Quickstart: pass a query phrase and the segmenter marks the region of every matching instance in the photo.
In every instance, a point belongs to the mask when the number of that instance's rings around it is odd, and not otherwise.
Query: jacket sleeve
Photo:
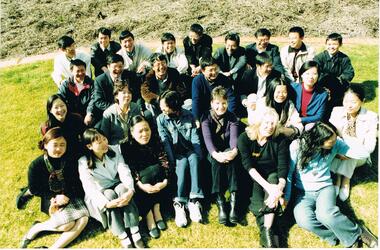
[[[106,208],[105,207],[106,205],[109,201],[103,194],[96,184],[96,180],[91,174],[89,168],[88,170],[87,160],[84,156],[78,160],[79,175],[83,188],[85,191],[85,193],[96,207],[103,212],[105,212]]]
[[[169,132],[165,126],[164,125],[164,118],[163,114],[160,114],[157,118],[157,129],[162,143],[165,151],[166,151],[169,162],[171,166],[175,166],[176,163],[173,151],[172,150],[171,142]]]
[[[288,140],[282,139],[280,143],[279,141],[277,156],[277,166],[278,178],[282,178],[285,179],[287,178],[289,159],[289,149],[287,141]]]
[[[48,184],[48,181],[44,179],[44,177],[41,171],[42,171],[42,166],[39,164],[44,164],[43,160],[39,162],[38,158],[32,162],[29,166],[28,173],[28,185],[30,192],[34,195],[41,197],[53,197],[54,193],[50,191]],[[45,177],[48,178],[48,176]]]
[[[54,60],[54,66],[53,71],[51,75],[53,80],[56,84],[59,87],[62,81],[63,70],[62,67],[63,67],[61,63],[59,62],[59,58],[57,55]]]
[[[350,144],[348,144],[341,139],[339,137],[336,142],[337,151],[335,152],[338,154],[342,154],[352,159],[363,160],[369,157],[370,155],[368,151],[360,144],[348,143]]]
[[[92,97],[94,94],[94,84],[93,81],[89,90],[91,98],[89,103],[88,104],[86,111],[87,114],[93,114],[94,112],[94,106],[95,108],[94,99]]]
[[[107,102],[105,98],[104,87],[102,83],[102,81],[97,78],[95,79],[94,88],[94,93],[92,97],[94,100],[93,102],[96,107],[101,110],[106,110],[112,103]]]
[[[237,144],[239,132],[239,123],[235,115],[232,120],[231,118],[230,125],[230,139],[229,144],[231,149],[237,148]]]
[[[186,73],[189,66],[188,60],[187,59],[185,55],[181,50],[180,53],[179,53],[177,58],[178,60],[178,64],[177,69],[180,74],[184,74]]]
[[[201,79],[199,74],[198,76],[195,77],[192,82],[192,112],[195,119],[196,120],[200,120],[200,112],[199,108],[200,104],[200,83]]]
[[[236,108],[237,108],[236,97],[234,91],[231,86],[231,84],[227,89],[228,108],[228,109],[231,113],[235,114]]]
[[[100,60],[99,61],[97,53],[100,48],[99,47],[98,43],[94,44],[93,44],[90,49],[91,63],[94,67],[94,68],[98,68],[99,69],[104,66]]]
[[[285,74],[285,70],[282,64],[280,54],[279,49],[276,45],[272,50],[272,57],[274,69],[281,73],[281,74]]]
[[[134,184],[134,180],[132,176],[131,171],[129,167],[125,162],[123,156],[122,156],[118,145],[113,148],[116,152],[117,156],[117,169],[119,176],[120,180],[128,190],[130,190],[135,191]]]
[[[62,85],[61,83],[58,90],[58,94],[62,96],[65,100],[67,100],[68,84],[68,79],[65,79],[62,83]]]
[[[192,120],[191,137],[191,142],[193,146],[195,153],[199,156],[200,160],[202,157],[202,153],[200,144],[200,140],[198,132],[198,129],[196,127],[195,121],[192,116]]]
[[[345,82],[351,82],[351,81],[354,77],[354,69],[351,63],[351,61],[349,57],[348,56],[344,58],[343,57],[342,64],[342,68],[343,70],[341,75],[337,77],[342,81]]]
[[[249,173],[249,169],[254,168],[254,162],[251,156],[251,154],[249,146],[249,139],[246,133],[246,132],[240,135],[238,139],[238,151],[240,152],[242,164],[245,170],[246,169]]]
[[[238,61],[234,67],[230,70],[231,74],[235,74],[236,73],[245,67],[247,63],[247,58],[245,54],[244,48],[242,48],[242,54],[239,58]]]
[[[211,122],[208,115],[206,116],[205,116],[201,124],[202,128],[202,133],[205,144],[208,151],[210,155],[215,151],[217,152],[217,150],[212,140]]]
[[[111,120],[111,116],[107,110],[103,113],[103,116],[100,123],[100,129],[103,133],[106,138],[110,141],[111,139],[111,135],[112,133],[111,128],[112,124]]]
[[[281,48],[280,53],[281,62],[283,66],[284,70],[284,74],[286,78],[290,79],[291,82],[294,82],[295,80],[291,73],[290,64],[289,66],[287,62],[287,58],[289,55],[288,50],[288,46],[284,46],[286,47]]]

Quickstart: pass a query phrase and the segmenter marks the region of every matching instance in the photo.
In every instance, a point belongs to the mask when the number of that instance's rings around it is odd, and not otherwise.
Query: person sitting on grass
[[[85,202],[89,211],[90,216],[101,222],[104,228],[109,227],[113,235],[117,236],[120,240],[123,247],[130,248],[134,246],[138,248],[145,248],[139,232],[139,216],[137,207],[132,198],[135,192],[133,179],[129,168],[125,163],[120,151],[119,145],[109,146],[107,138],[94,128],[88,128],[83,135],[83,143],[87,148],[85,156],[79,159],[79,176],[85,191]],[[130,230],[132,237],[132,241],[128,236],[126,229]]]
[[[93,126],[101,119],[100,112],[94,105],[91,100],[94,90],[94,83],[92,79],[85,75],[85,69],[86,65],[81,59],[75,59],[70,62],[70,69],[72,73],[72,76],[63,81],[59,88],[58,93],[66,100],[69,112],[80,114],[86,126]]]
[[[260,119],[256,120],[254,124],[247,127],[245,132],[240,135],[238,139],[238,147],[241,157],[243,166],[248,172],[253,181],[250,209],[256,218],[256,222],[260,230],[260,245],[267,248],[279,247],[275,239],[279,229],[276,220],[281,212],[281,207],[283,191],[285,187],[289,161],[288,160],[289,149],[287,141],[278,134],[278,125],[279,117],[276,111],[270,107],[261,112]]]
[[[70,69],[70,61],[74,59],[79,59],[86,63],[86,75],[91,78],[92,77],[91,70],[91,57],[87,54],[82,52],[76,51],[75,43],[74,39],[70,37],[65,35],[65,36],[60,37],[58,41],[59,53],[54,59],[54,69],[51,75],[58,88],[63,80],[73,75]]]
[[[25,248],[36,238],[37,234],[43,231],[63,232],[59,238],[50,248],[63,248],[76,239],[85,227],[88,221],[88,211],[83,201],[84,192],[79,179],[77,164],[71,157],[68,157],[67,147],[68,145],[61,128],[56,127],[49,130],[44,136],[39,144],[39,148],[44,150],[44,154],[38,157],[30,164],[28,172],[28,184],[31,194],[41,197],[41,211],[51,216],[46,222],[36,222],[30,229],[21,241],[20,248]]]
[[[48,98],[46,108],[48,120],[41,125],[41,134],[44,135],[53,127],[60,127],[65,136],[68,145],[67,150],[67,155],[75,161],[83,154],[83,148],[81,147],[80,138],[84,131],[86,127],[83,121],[79,115],[68,112],[66,104],[62,96],[55,94]],[[26,204],[33,196],[28,187],[23,187],[18,195],[16,199],[16,207],[19,209],[23,209]]]
[[[316,55],[314,59],[319,65],[320,71],[320,82],[322,86],[329,90],[329,101],[327,106],[326,115],[325,119],[328,120],[330,116],[332,109],[336,106],[342,106],[343,95],[350,83],[354,77],[354,69],[348,56],[340,51],[342,44],[343,39],[341,35],[337,33],[332,33],[327,36],[326,41],[326,49],[322,52]]]
[[[103,114],[103,118],[101,122],[100,129],[109,141],[110,145],[114,145],[118,144],[128,136],[131,118],[135,116],[141,114],[141,109],[136,103],[132,102],[132,94],[128,84],[126,81],[116,82],[114,89],[114,95],[115,103],[105,110]]]
[[[333,246],[340,243],[345,247],[361,247],[363,243],[372,248],[377,248],[377,238],[364,227],[354,222],[341,212],[339,208],[336,204],[336,191],[333,184],[330,172],[331,164],[337,155],[342,155],[351,159],[366,159],[369,155],[368,151],[360,144],[349,146],[337,136],[336,128],[331,124],[326,124],[322,122],[318,122],[309,130],[304,132],[298,140],[293,141],[290,145],[290,163],[285,194],[285,204],[289,201],[292,193],[295,195],[293,212],[296,221],[299,226],[315,234]]]
[[[98,41],[94,44],[91,47],[91,64],[93,65],[95,73],[95,77],[96,77],[108,71],[107,64],[107,58],[108,56],[116,54],[121,48],[120,44],[119,43],[115,41],[111,41],[111,30],[107,28],[102,27],[97,30],[98,36]]]
[[[227,224],[228,221],[234,224],[238,222],[237,205],[237,192],[238,188],[237,183],[237,170],[239,162],[237,145],[238,133],[238,128],[239,124],[236,116],[227,110],[228,103],[227,98],[227,91],[223,87],[219,86],[211,91],[211,109],[208,115],[202,118],[202,133],[208,152],[207,159],[211,162],[212,184],[212,188],[211,193],[215,195],[217,204],[219,211],[218,215],[220,224]],[[230,212],[227,214],[225,200],[225,191],[228,190],[230,194]]]
[[[160,238],[160,230],[164,231],[168,228],[160,212],[161,203],[165,201],[165,191],[168,184],[168,162],[166,154],[158,137],[153,133],[148,123],[140,114],[132,118],[130,126],[130,132],[129,139],[120,145],[121,151],[126,163],[130,168],[135,181],[136,191],[134,198],[139,210],[141,216],[146,218],[146,222],[149,234],[153,238]]]
[[[174,91],[166,91],[160,97],[160,107],[162,112],[157,118],[157,122],[158,132],[168,157],[171,168],[174,169],[177,177],[177,191],[174,199],[175,219],[177,227],[187,227],[187,221],[185,209],[187,204],[190,214],[190,218],[193,222],[202,223],[202,218],[201,210],[202,208],[200,201],[204,198],[203,190],[200,186],[199,176],[201,153],[200,140],[196,126],[191,112],[182,108],[183,101],[178,93]],[[188,172],[190,175],[190,193],[185,189],[188,184]]]
[[[375,149],[377,142],[376,142],[378,123],[378,118],[377,114],[364,108],[363,104],[365,97],[365,93],[362,86],[352,84],[344,94],[343,103],[343,107],[335,107],[332,112],[330,119],[331,123],[336,126],[338,135],[349,145],[360,145],[367,150],[368,153],[372,153]],[[350,191],[350,180],[354,172],[355,168],[363,165],[367,163],[371,164],[371,158],[361,160],[338,158],[334,159],[331,166],[331,171],[337,175],[337,178],[335,186],[337,192],[336,192],[342,202],[348,199]]]

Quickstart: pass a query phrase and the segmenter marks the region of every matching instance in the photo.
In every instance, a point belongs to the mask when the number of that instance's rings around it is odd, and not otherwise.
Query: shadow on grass
[[[91,239],[100,234],[104,233],[106,230],[102,227],[101,223],[90,217],[89,221],[85,228],[78,237],[67,246],[69,248],[73,246],[78,242],[85,241],[83,240]]]

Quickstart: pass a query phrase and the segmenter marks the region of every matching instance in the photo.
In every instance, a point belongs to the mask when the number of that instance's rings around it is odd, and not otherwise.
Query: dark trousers
[[[237,187],[237,180],[236,173],[238,161],[237,162],[237,157],[232,161],[226,164],[220,163],[213,158],[209,153],[207,158],[211,164],[212,182],[212,188],[211,192],[212,194],[219,193],[224,194],[224,193],[228,188],[229,192],[236,192],[238,188]]]

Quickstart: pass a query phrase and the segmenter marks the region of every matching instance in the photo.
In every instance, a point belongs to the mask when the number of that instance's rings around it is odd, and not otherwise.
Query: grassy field
[[[46,61],[1,69],[0,74],[1,87],[0,92],[0,113],[1,149],[0,160],[2,172],[0,179],[0,222],[0,248],[15,248],[19,246],[19,241],[35,220],[44,220],[48,217],[39,211],[39,198],[33,198],[24,211],[15,209],[15,198],[20,188],[27,184],[26,176],[28,165],[34,158],[41,154],[37,147],[37,142],[40,138],[39,132],[39,125],[46,119],[45,106],[47,98],[58,90],[50,77],[52,69],[52,61]],[[247,214],[245,224],[232,227],[225,227],[217,224],[217,208],[213,204],[208,213],[208,223],[203,225],[191,225],[185,229],[180,229],[175,226],[173,219],[168,220],[168,230],[157,240],[148,240],[148,246],[155,248],[246,248],[259,247],[259,235],[253,214]],[[339,203],[345,213],[355,220],[365,224],[373,233],[378,234],[378,179],[377,150],[373,155],[374,167],[364,166],[356,170],[352,183],[352,193],[350,201],[343,204]],[[343,46],[343,51],[351,56],[356,75],[353,82],[364,84],[367,90],[368,101],[365,106],[374,111],[378,112],[378,46],[350,45]],[[73,248],[120,248],[119,242],[109,231],[105,232],[98,224],[92,222],[86,228],[80,237],[69,246]],[[289,247],[325,248],[329,246],[312,234],[305,231],[294,225],[290,229],[287,243]],[[57,239],[58,234],[47,234],[32,242],[31,247],[44,245],[49,246]]]

